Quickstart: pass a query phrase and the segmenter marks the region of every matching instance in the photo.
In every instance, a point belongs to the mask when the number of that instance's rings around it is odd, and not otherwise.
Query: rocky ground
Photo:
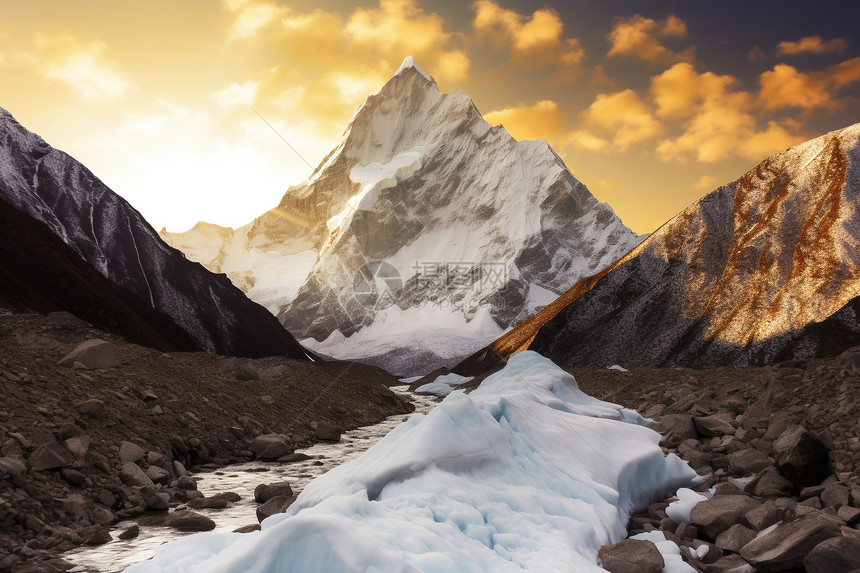
[[[385,387],[396,381],[379,369],[340,363],[320,365],[285,358],[237,359],[201,353],[161,353],[100,331],[66,313],[14,314],[0,308],[0,572],[55,571],[71,567],[55,555],[82,544],[106,542],[106,525],[137,516],[164,521],[165,510],[201,497],[187,470],[200,465],[209,467],[257,458],[289,460],[294,450],[322,439],[338,439],[340,431],[375,423],[390,415],[413,409]],[[165,526],[206,530],[210,525],[188,510]],[[91,348],[76,358],[62,360],[88,340]],[[230,502],[226,499],[190,503],[194,505]],[[284,504],[284,490],[273,496]]]
[[[860,569],[860,441],[858,390],[860,386],[860,348],[854,348],[837,357],[809,362],[790,362],[762,368],[701,370],[636,368],[628,372],[598,369],[571,369],[582,390],[597,397],[632,407],[657,421],[653,427],[661,433],[665,451],[679,454],[705,479],[696,489],[711,498],[694,505],[688,519],[666,515],[673,498],[664,500],[631,517],[628,527],[631,536],[657,530],[676,546],[677,553],[697,571],[727,573],[754,571],[808,571],[812,573],[846,573]],[[628,540],[600,551],[605,569],[615,572],[660,573],[665,562],[649,540]]]

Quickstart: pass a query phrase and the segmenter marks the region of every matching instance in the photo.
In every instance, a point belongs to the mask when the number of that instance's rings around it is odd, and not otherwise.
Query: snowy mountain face
[[[554,304],[495,343],[495,351],[502,355],[529,346],[560,364],[725,365],[757,365],[790,358],[804,359],[838,353],[860,336],[857,315],[860,305],[860,214],[857,207],[860,190],[860,123],[815,139],[771,157],[733,183],[720,188],[676,216],[609,269],[574,286]]]
[[[38,239],[41,252],[18,237],[21,250],[45,254],[50,241],[42,231],[49,232],[64,244],[58,250],[67,249],[108,281],[103,282],[87,273],[87,269],[63,256],[44,261],[63,260],[64,273],[47,276],[38,269],[40,280],[58,280],[50,290],[39,284],[33,288],[52,298],[51,305],[61,304],[66,289],[74,288],[77,293],[75,304],[91,307],[67,309],[97,316],[111,311],[108,302],[103,310],[83,300],[118,299],[116,320],[144,321],[141,328],[150,334],[155,330],[168,337],[175,347],[186,350],[196,349],[230,355],[254,357],[276,355],[307,358],[305,351],[271,314],[250,300],[225,277],[213,274],[198,264],[187,260],[182,253],[166,245],[137,211],[107,187],[87,169],[65,153],[54,149],[38,136],[25,129],[5,110],[0,107],[0,201],[4,218]],[[26,269],[19,259],[7,265],[11,257],[5,256],[3,269]],[[34,275],[15,278],[23,285],[31,284],[37,279]],[[105,289],[104,293],[82,293],[86,285]]]
[[[442,94],[433,79],[409,57],[378,94],[368,97],[354,116],[342,140],[305,184],[290,189],[277,208],[234,232],[238,239],[219,229],[226,246],[200,254],[203,245],[186,234],[170,237],[172,243],[207,265],[216,261],[248,294],[271,309],[280,306],[278,318],[313,350],[339,358],[368,360],[401,374],[426,372],[441,365],[454,363],[551,301],[580,278],[595,273],[637,245],[639,237],[623,225],[608,205],[598,202],[544,141],[516,141],[501,127],[488,125],[466,93]],[[271,264],[304,269],[308,278],[295,291],[292,277],[279,287]],[[204,232],[196,226],[190,234]]]

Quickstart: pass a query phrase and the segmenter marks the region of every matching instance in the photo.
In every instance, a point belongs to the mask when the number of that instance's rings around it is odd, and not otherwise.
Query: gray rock
[[[105,369],[117,366],[121,362],[119,348],[114,344],[101,339],[92,339],[86,341],[78,346],[58,363],[59,366],[78,367],[88,369]]]
[[[676,448],[683,442],[688,439],[696,439],[697,435],[692,415],[682,414],[672,414],[663,417],[658,421],[648,426],[662,435],[660,444],[667,448]]]
[[[773,500],[769,500],[760,506],[753,509],[746,513],[745,518],[754,531],[760,531],[783,520],[784,516],[784,508],[778,508]]]
[[[599,558],[603,568],[612,573],[661,573],[665,565],[664,559],[654,543],[643,540],[626,539],[614,545],[601,547],[599,551]]]
[[[91,442],[90,438],[82,435],[69,438],[64,441],[65,446],[77,459],[82,460],[84,459],[89,449]]]
[[[160,467],[152,465],[145,471],[146,475],[155,483],[165,485],[171,482],[171,475],[167,471]]]
[[[73,406],[80,416],[88,416],[94,418],[98,418],[104,411],[105,404],[102,400],[96,399],[90,399],[78,403]]]
[[[743,558],[757,568],[761,568],[771,571],[780,571],[803,567],[804,557],[821,542],[840,535],[841,521],[815,511],[792,522],[779,524],[771,530],[755,539],[743,547],[740,553]]]
[[[140,529],[138,525],[133,525],[119,534],[118,538],[121,540],[128,540],[136,538],[140,534]]]
[[[145,455],[145,451],[138,445],[128,441],[121,441],[119,448],[118,456],[121,463],[132,462],[136,462],[142,459]]]
[[[28,460],[32,469],[36,471],[45,471],[53,469],[57,469],[70,466],[74,461],[74,457],[64,446],[54,440],[36,448],[30,456]]]
[[[800,425],[792,425],[785,430],[774,443],[772,448],[775,459],[780,472],[799,489],[808,486],[820,483],[829,473],[828,449],[817,438]]]
[[[120,479],[127,485],[135,487],[141,487],[154,486],[153,482],[141,468],[132,462],[127,462],[123,464],[120,473]]]
[[[860,522],[860,508],[858,508],[847,506],[843,506],[839,508],[837,513],[838,517],[844,521],[849,525],[854,525]]]
[[[264,459],[275,460],[293,452],[293,450],[286,442],[284,436],[277,434],[264,434],[253,439],[249,447],[257,459]]]
[[[170,497],[168,493],[160,492],[153,486],[149,486],[141,488],[141,494],[148,509],[154,511],[165,511],[169,509]]]
[[[211,531],[216,525],[214,521],[204,516],[188,510],[183,510],[170,513],[164,518],[163,525],[182,531]]]
[[[803,564],[808,573],[849,573],[860,568],[860,538],[845,536],[829,538],[815,546],[803,560]]]
[[[316,435],[319,440],[332,441],[339,441],[343,430],[341,427],[325,422],[320,422],[317,427],[316,431]]]
[[[697,432],[700,436],[709,437],[717,437],[734,434],[735,428],[732,424],[732,416],[724,412],[704,417],[698,417],[694,418],[694,424]]]
[[[742,548],[756,537],[756,532],[740,524],[736,524],[725,531],[718,535],[715,541],[716,546],[725,551],[730,551],[738,554]]]
[[[194,479],[187,475],[183,475],[178,478],[176,486],[180,489],[187,490],[197,490],[197,483]]]
[[[711,539],[716,539],[718,535],[732,526],[742,521],[746,513],[761,505],[756,501],[744,495],[726,495],[724,496],[716,496],[711,499],[696,504],[692,509],[690,523]]]
[[[265,503],[274,497],[279,496],[291,497],[293,494],[292,488],[288,482],[278,482],[280,483],[266,484],[261,484],[256,487],[254,491],[254,498],[257,503]]]
[[[113,541],[110,532],[106,527],[99,525],[93,525],[95,526],[88,527],[84,529],[79,533],[85,545],[101,545]]]
[[[257,507],[256,514],[259,523],[272,515],[285,512],[295,500],[297,496],[277,496],[270,499],[265,503]]]
[[[229,503],[238,501],[242,498],[233,492],[223,492],[208,497],[191,500],[187,503],[187,507],[194,509],[224,509]]]
[[[755,573],[755,568],[750,565],[738,555],[733,554],[729,555],[725,555],[712,564],[706,564],[701,567],[702,573]]]
[[[240,527],[232,531],[235,533],[249,533],[255,531],[260,531],[261,527],[259,523],[251,524]]]
[[[787,496],[791,494],[793,490],[793,484],[782,476],[775,467],[769,466],[757,474],[745,487],[745,491],[760,497]]]
[[[744,476],[757,473],[772,464],[765,454],[753,448],[747,448],[730,454],[729,459],[729,473],[739,476]]]
[[[834,482],[826,485],[820,495],[821,502],[824,506],[838,508],[850,505],[850,491],[847,486]]]

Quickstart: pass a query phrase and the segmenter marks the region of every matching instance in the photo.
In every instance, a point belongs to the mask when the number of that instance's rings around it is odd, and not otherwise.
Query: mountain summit
[[[409,56],[378,94],[368,97],[355,114],[340,144],[325,158],[306,183],[289,189],[278,207],[237,231],[219,231],[223,247],[199,257],[204,264],[217,264],[259,301],[276,312],[284,325],[315,350],[341,358],[368,359],[399,373],[417,372],[452,363],[490,341],[555,298],[578,279],[599,271],[638,244],[639,237],[623,225],[610,207],[596,200],[544,140],[518,142],[501,126],[490,126],[465,93],[442,94],[433,78]],[[308,251],[315,255],[303,284],[278,286],[275,265],[308,264]],[[188,234],[167,237],[194,258],[203,252],[192,236],[204,232],[196,227]]]
[[[769,158],[731,184],[719,188],[673,218],[628,254],[604,271],[579,282],[554,303],[494,343],[492,352],[474,356],[462,368],[530,346],[561,365],[759,365],[792,358],[801,359],[832,355],[860,342],[860,214],[857,207],[860,194],[860,123],[822,136]]]

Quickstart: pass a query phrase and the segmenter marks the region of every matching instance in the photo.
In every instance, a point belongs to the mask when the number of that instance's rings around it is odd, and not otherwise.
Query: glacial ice
[[[489,377],[470,394],[455,390],[427,415],[413,415],[363,455],[312,481],[287,512],[264,520],[261,531],[244,534],[202,533],[164,545],[151,560],[129,567],[129,573],[196,572],[216,573],[241,572],[260,573],[340,571],[463,571],[603,571],[596,565],[599,546],[623,539],[629,514],[691,482],[697,475],[675,455],[664,456],[658,445],[659,435],[643,426],[644,418],[617,405],[598,400],[579,391],[574,378],[537,353],[525,352],[513,356],[503,370]]]

